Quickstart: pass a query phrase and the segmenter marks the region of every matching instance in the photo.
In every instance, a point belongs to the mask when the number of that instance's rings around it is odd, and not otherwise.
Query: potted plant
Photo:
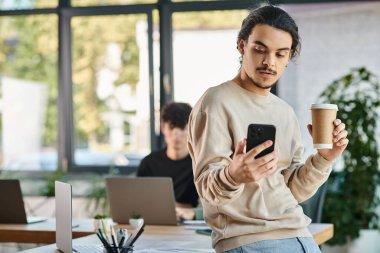
[[[54,197],[55,195],[55,181],[59,180],[60,181],[67,181],[66,175],[65,174],[62,169],[58,169],[52,173],[51,172],[47,173],[44,182],[45,180],[45,182],[44,186],[40,189],[40,195],[48,197]]]
[[[342,244],[353,241],[359,237],[361,229],[375,229],[379,227],[379,218],[376,212],[379,203],[379,199],[376,195],[376,191],[379,181],[379,152],[376,137],[376,131],[379,131],[378,125],[380,102],[380,84],[378,78],[364,67],[353,69],[346,75],[332,82],[321,94],[319,98],[320,102],[325,102],[337,104],[339,109],[338,116],[346,125],[346,129],[348,132],[349,143],[341,158],[337,163],[338,168],[340,163],[341,170],[337,172],[333,172],[328,182],[328,188],[326,194],[322,221],[334,224],[334,238],[327,243],[331,245]]]
[[[139,214],[135,212],[133,212],[130,219],[129,218],[129,223],[132,228],[134,229],[138,227],[141,223],[142,221],[143,223],[143,219],[140,214]]]
[[[106,221],[107,219],[107,215],[101,214],[96,214],[94,217],[94,223],[95,231],[98,231],[98,229],[103,229],[103,231],[107,231],[107,226],[105,225],[107,225]]]

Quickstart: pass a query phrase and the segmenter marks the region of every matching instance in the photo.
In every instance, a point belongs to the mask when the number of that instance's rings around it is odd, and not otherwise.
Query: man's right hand
[[[246,139],[239,142],[235,150],[232,161],[229,167],[225,168],[228,170],[227,172],[235,182],[239,184],[241,183],[254,182],[258,181],[262,178],[266,177],[276,171],[277,167],[278,159],[278,151],[276,150],[262,157],[255,159],[255,156],[267,148],[274,144],[272,141],[267,141],[253,148],[248,152],[244,154],[244,149],[246,145]]]

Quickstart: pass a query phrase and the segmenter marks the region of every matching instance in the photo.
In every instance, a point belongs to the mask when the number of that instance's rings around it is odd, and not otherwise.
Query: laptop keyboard
[[[76,245],[73,250],[74,252],[83,253],[103,253],[103,247],[94,245]]]

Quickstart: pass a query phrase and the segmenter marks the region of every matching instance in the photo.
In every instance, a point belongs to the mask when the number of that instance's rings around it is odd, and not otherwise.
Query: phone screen
[[[274,125],[256,124],[251,124],[248,126],[247,141],[247,145],[246,150],[247,152],[253,148],[263,143],[268,140],[270,140],[274,143],[272,145],[255,156],[255,158],[258,158],[268,154],[274,151],[276,129]]]

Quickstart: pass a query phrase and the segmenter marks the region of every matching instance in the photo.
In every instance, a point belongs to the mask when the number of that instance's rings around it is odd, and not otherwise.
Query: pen
[[[102,230],[99,228],[98,231],[99,231],[99,235],[104,241],[108,243],[108,241],[107,236],[106,238]]]
[[[110,232],[111,236],[114,246],[118,247],[116,246],[118,246],[117,243],[119,241],[115,240],[115,232],[113,227],[111,223],[110,228]]]
[[[97,233],[96,234],[101,241],[105,248],[108,249],[112,249],[108,242],[103,238],[102,237],[102,236]],[[100,231],[99,233],[101,233]]]
[[[119,242],[119,249],[122,249],[125,238],[125,236],[122,236]]]
[[[106,246],[104,239],[98,234],[100,233],[96,233],[97,236],[104,246]]]
[[[103,229],[103,233],[104,237],[107,241],[107,243],[108,241],[110,245],[111,243],[110,234],[109,236],[106,225],[106,220],[102,219],[101,218],[101,222]]]

